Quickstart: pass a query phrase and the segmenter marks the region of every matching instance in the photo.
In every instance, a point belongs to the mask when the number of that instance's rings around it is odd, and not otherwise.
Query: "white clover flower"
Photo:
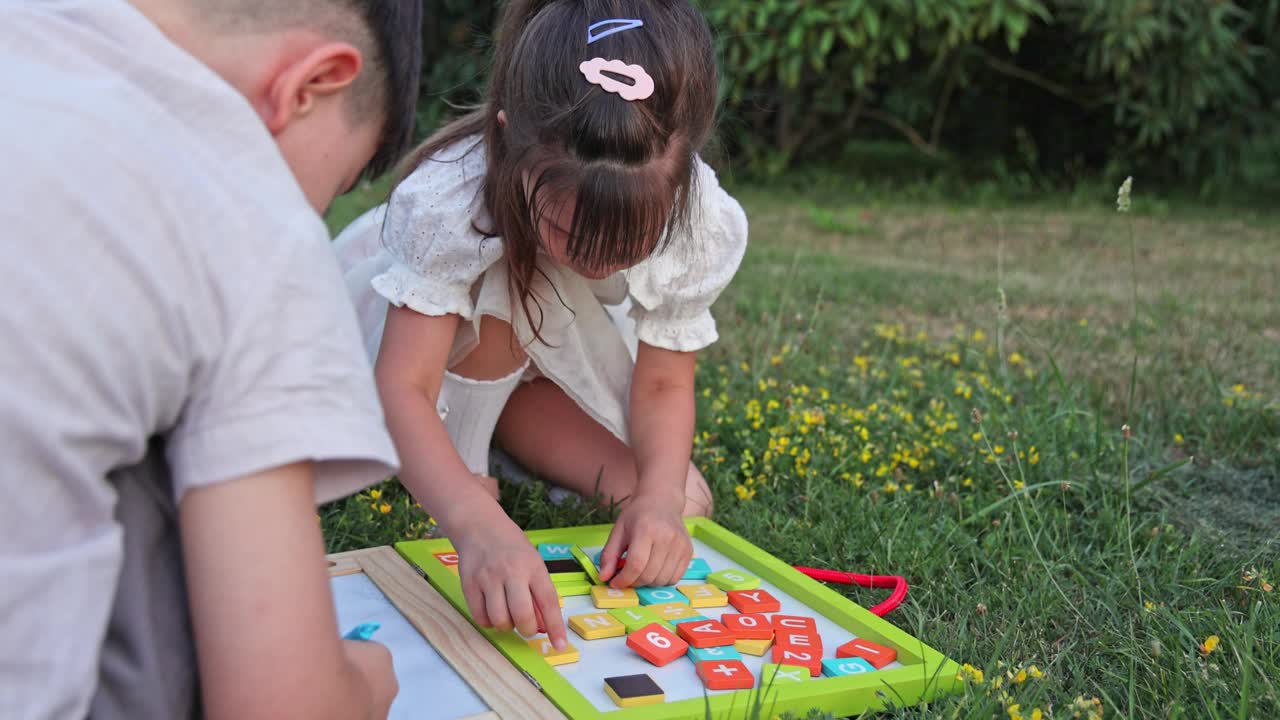
[[[1122,184],[1119,189],[1117,199],[1117,208],[1119,212],[1126,213],[1130,211],[1131,203],[1130,198],[1133,179],[1130,175]]]

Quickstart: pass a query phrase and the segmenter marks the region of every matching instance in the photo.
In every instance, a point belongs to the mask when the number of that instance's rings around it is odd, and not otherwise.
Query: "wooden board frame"
[[[763,706],[763,718],[789,711],[802,715],[815,707],[839,716],[856,715],[869,709],[913,705],[959,689],[957,664],[913,636],[800,572],[707,518],[686,518],[686,525],[692,536],[729,558],[741,568],[764,579],[854,635],[897,648],[902,667],[808,683],[745,690],[648,706],[599,711],[517,634],[478,627],[478,631],[517,667],[539,684],[543,692],[570,720],[682,720],[690,718],[745,716],[755,702]],[[447,538],[396,543],[396,551],[423,571],[430,582],[465,619],[469,617],[459,578],[433,557],[433,553],[454,550]],[[532,543],[570,543],[580,546],[602,546],[613,526],[598,525],[526,532]]]
[[[466,619],[455,610],[446,599],[390,546],[327,555],[330,577],[362,573],[374,584],[406,619],[489,707],[491,711],[460,720],[564,720],[565,716],[539,691],[533,683]]]

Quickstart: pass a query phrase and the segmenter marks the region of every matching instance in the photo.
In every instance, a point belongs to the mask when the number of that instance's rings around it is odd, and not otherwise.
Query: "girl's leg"
[[[622,501],[634,494],[637,483],[636,463],[631,449],[587,414],[552,381],[541,378],[524,384],[513,393],[500,417],[494,438],[495,442],[528,469],[556,484],[588,497],[598,494],[605,500]],[[691,462],[685,482],[684,516],[710,516],[713,506],[711,493],[705,479]]]
[[[474,415],[481,414],[491,418],[487,402],[497,402],[498,398],[487,398],[488,392],[480,386],[488,385],[492,387],[521,370],[527,362],[527,356],[513,339],[513,332],[509,323],[490,316],[483,316],[480,322],[477,347],[455,366],[449,369],[444,382],[446,387],[441,391],[452,390],[460,402],[467,401],[487,404],[485,408],[451,407],[451,417],[445,420],[451,434],[459,433],[470,441],[482,443],[483,447],[477,450],[486,459],[488,455],[488,438],[475,438],[467,435],[474,429],[466,426],[469,420],[475,420]],[[496,499],[500,496],[496,478],[477,471],[476,478],[490,495]],[[503,412],[494,407],[493,412]]]

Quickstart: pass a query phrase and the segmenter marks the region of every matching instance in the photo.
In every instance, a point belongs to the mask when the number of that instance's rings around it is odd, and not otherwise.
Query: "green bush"
[[[1049,21],[1048,10],[1036,0],[936,0],[928,3],[905,0],[706,0],[704,10],[721,37],[726,80],[726,103],[738,146],[766,169],[781,169],[797,158],[821,157],[856,133],[861,122],[870,121],[884,125],[930,156],[940,152],[945,116],[953,93],[968,80],[965,66],[952,61],[958,55],[975,50],[990,42],[1015,53],[1034,20]]]
[[[1280,192],[1280,4],[1278,0],[749,0],[697,0],[718,34],[724,72],[722,137],[740,167],[770,175],[798,164],[838,162],[852,142],[904,141],[941,166],[979,175],[1012,176],[1021,183],[1065,182],[1120,167],[1153,180],[1220,193],[1243,186]],[[474,102],[483,79],[488,30],[496,17],[494,2],[428,2],[427,55],[421,120],[428,131],[460,104]]]
[[[478,102],[488,68],[487,59],[491,30],[497,18],[497,4],[489,0],[430,0],[424,4],[422,93],[418,112],[419,132],[425,134],[436,128],[461,108]]]

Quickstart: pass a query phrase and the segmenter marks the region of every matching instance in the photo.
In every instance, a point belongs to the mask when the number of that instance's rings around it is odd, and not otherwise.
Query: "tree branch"
[[[937,147],[931,144],[913,127],[899,118],[887,112],[873,108],[864,110],[863,114],[867,117],[885,124],[901,133],[913,146],[929,157],[936,157],[938,153]]]
[[[1083,98],[1070,88],[1055,82],[1037,73],[1025,69],[996,57],[984,50],[980,52],[987,66],[999,73],[1028,83],[1058,97],[1076,104],[1086,109],[1096,108],[1105,102],[1105,98]]]

